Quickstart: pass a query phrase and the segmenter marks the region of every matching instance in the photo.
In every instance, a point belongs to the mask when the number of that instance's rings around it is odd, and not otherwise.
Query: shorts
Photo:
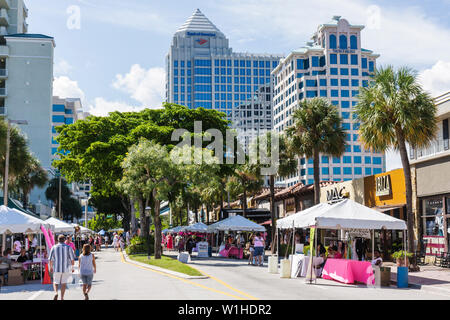
[[[254,252],[253,254],[256,258],[256,256],[260,256],[263,255],[263,247],[254,247]]]
[[[94,274],[85,275],[81,274],[80,276],[82,281],[84,285],[92,285],[93,275]]]
[[[53,275],[53,283],[56,284],[67,284],[68,280],[71,275],[71,272],[54,272]]]

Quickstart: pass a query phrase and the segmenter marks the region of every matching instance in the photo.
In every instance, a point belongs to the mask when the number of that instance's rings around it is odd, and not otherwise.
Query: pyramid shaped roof
[[[222,34],[222,32],[203,14],[198,8],[192,15],[191,17],[187,19],[185,23],[177,30],[177,33],[182,32],[188,31],[191,32],[214,32]]]

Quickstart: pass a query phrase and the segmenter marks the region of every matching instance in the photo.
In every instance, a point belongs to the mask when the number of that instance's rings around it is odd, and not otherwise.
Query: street
[[[346,285],[333,281],[318,279],[315,285],[306,284],[304,278],[292,279],[280,279],[280,275],[268,273],[267,267],[248,266],[246,260],[223,259],[219,258],[205,259],[193,258],[191,265],[211,277],[207,279],[186,279],[163,273],[125,261],[121,253],[109,248],[95,253],[98,266],[90,296],[90,300],[236,300],[240,299],[257,300],[261,299],[284,300],[324,300],[347,299],[351,300],[366,299],[381,299],[386,300],[405,299],[409,300],[414,299],[426,300],[431,299],[450,299],[450,293],[431,292],[418,289],[378,288],[368,288],[363,285]],[[42,285],[34,283],[21,286],[1,287],[0,300],[51,300],[53,296],[52,285]],[[65,295],[66,300],[84,300],[80,288],[70,288]]]

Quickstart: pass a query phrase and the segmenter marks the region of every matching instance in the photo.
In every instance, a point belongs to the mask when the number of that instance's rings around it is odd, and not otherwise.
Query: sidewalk
[[[438,292],[450,294],[450,269],[444,268],[439,267],[431,264],[420,266],[420,272],[409,272],[408,275],[409,284],[410,286],[418,288],[422,290]],[[383,263],[383,267],[391,267],[391,282],[397,283],[397,267],[395,264],[387,262],[389,263]]]

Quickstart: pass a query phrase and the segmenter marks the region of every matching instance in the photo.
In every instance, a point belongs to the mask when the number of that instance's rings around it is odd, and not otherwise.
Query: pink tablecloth
[[[330,279],[345,283],[350,284],[357,282],[368,284],[374,284],[374,280],[373,269],[371,263],[367,261],[361,261],[341,259],[327,259],[324,267],[322,273],[322,278],[326,279]]]
[[[235,247],[232,247],[228,249],[224,249],[219,252],[220,255],[224,257],[228,257],[233,256],[237,258],[242,259],[243,257],[243,249],[241,248],[239,249]]]

